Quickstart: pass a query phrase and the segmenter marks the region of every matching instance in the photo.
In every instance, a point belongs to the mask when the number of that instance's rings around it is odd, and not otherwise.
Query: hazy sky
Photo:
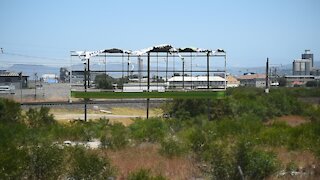
[[[54,0],[50,1],[38,0],[0,0],[0,46],[5,52],[26,55],[53,58],[43,60],[19,56],[0,54],[0,65],[25,62],[26,63],[50,64],[58,66],[67,62],[59,59],[69,59],[69,50],[97,50],[116,47],[126,49],[136,50],[159,44],[171,44],[177,47],[186,47],[190,46],[211,49],[222,48],[226,50],[229,58],[228,65],[245,67],[258,66],[263,66],[268,56],[273,64],[290,64],[294,58],[299,58],[305,49],[310,49],[315,55],[315,60],[320,60],[320,0],[219,0],[201,0],[185,1],[164,0],[158,1],[136,0],[132,1],[86,0]]]

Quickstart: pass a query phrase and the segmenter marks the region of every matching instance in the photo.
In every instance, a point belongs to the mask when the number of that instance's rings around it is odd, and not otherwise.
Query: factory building
[[[261,88],[266,86],[266,75],[264,74],[256,74],[253,73],[249,74],[243,75],[239,77],[238,78],[239,82],[240,80],[240,86],[242,86],[257,87]]]
[[[21,74],[15,72],[11,72],[4,70],[0,70],[0,86],[13,86],[16,88],[14,89],[26,88],[28,87],[28,80],[29,76]]]
[[[183,88],[183,86],[187,89],[206,89],[208,86],[208,77],[206,76],[195,76],[197,77],[191,76],[175,76],[168,79],[169,84],[169,88]],[[220,89],[224,88],[225,82],[226,84],[226,79],[223,78],[218,76],[209,76],[209,84],[210,88],[215,88]]]
[[[297,60],[294,60],[293,63],[293,75],[310,75],[312,68],[312,63],[311,59],[301,59]]]

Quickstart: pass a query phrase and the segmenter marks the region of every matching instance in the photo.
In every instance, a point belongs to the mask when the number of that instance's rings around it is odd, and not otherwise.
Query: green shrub
[[[74,179],[106,179],[115,175],[115,170],[111,165],[110,161],[107,159],[99,156],[93,152],[83,149],[85,148],[78,147],[77,147],[69,149],[71,152],[70,159],[70,168],[69,178]]]
[[[290,132],[292,128],[288,126],[285,122],[275,122],[270,126],[263,128],[261,132],[260,132],[258,136],[259,140],[259,143],[263,145],[270,145],[275,147],[278,146],[284,146],[289,142],[290,138]]]
[[[0,124],[1,122],[12,123],[17,123],[17,122],[21,121],[21,109],[20,104],[8,99],[0,98]]]
[[[228,179],[232,179],[235,175],[235,167],[234,169],[235,164],[234,159],[234,155],[230,153],[224,145],[216,143],[214,143],[211,147],[211,152],[212,152],[210,164],[211,164],[211,172],[210,170],[213,179],[221,180]]]
[[[31,127],[35,128],[43,126],[48,125],[54,124],[55,122],[54,118],[52,114],[49,114],[49,111],[50,109],[46,107],[41,107],[39,110],[31,108],[27,111],[25,117],[26,115],[26,123]]]
[[[237,166],[240,166],[244,174],[244,176],[249,178],[250,179],[263,179],[269,176],[274,173],[278,169],[279,165],[278,161],[274,153],[261,151],[262,150],[257,150],[253,148],[253,144],[249,142],[243,141],[241,141],[238,146],[236,154],[236,162]]]
[[[182,142],[181,142],[175,137],[170,136],[170,137],[165,138],[161,143],[160,153],[165,156],[171,158],[175,156],[180,156],[184,154],[187,150],[186,145]]]
[[[165,180],[165,177],[164,177],[160,175],[154,176],[152,176],[150,170],[148,169],[142,169],[138,170],[139,171],[129,173],[128,177],[126,178],[129,180]]]
[[[128,140],[129,135],[127,129],[123,124],[119,123],[114,123],[116,124],[110,125],[109,129],[104,132],[106,133],[102,135],[100,139],[101,142],[103,147],[109,147],[114,150],[123,148],[127,145],[129,141]]]
[[[64,164],[64,155],[63,150],[62,150],[57,147],[52,145],[42,144],[43,145],[34,146],[30,148],[28,158],[28,162],[27,175],[28,179],[58,179],[59,177],[62,173],[62,168]]]
[[[151,142],[161,142],[164,138],[168,132],[168,127],[166,123],[161,119],[157,118],[149,118],[151,119],[146,119],[144,120],[140,119],[136,119],[133,124],[130,125],[129,128],[131,132],[131,136],[135,139],[140,141]]]
[[[6,144],[5,146],[3,145],[0,146],[0,179],[23,179],[25,173],[28,165],[27,160],[28,159],[27,152],[23,147],[23,149],[19,149],[15,146],[17,145],[10,145]]]

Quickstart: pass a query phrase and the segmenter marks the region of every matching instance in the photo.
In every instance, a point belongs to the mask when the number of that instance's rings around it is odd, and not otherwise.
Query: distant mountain
[[[30,79],[34,79],[34,73],[37,73],[38,77],[40,77],[44,74],[56,74],[58,77],[59,75],[60,68],[58,67],[51,67],[42,65],[38,65],[20,64],[15,64],[7,68],[6,69],[6,70],[16,72],[23,72],[23,75],[27,75],[30,76]]]

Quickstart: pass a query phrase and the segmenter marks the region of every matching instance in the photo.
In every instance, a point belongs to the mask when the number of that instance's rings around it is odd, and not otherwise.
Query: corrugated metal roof
[[[266,77],[266,75],[264,74],[252,74],[248,75],[244,75],[237,78],[241,80],[258,79],[265,79]]]
[[[4,73],[0,73],[0,76],[3,77],[15,77],[19,76],[19,73],[13,72],[2,72]],[[22,76],[27,77],[28,77],[30,76],[24,75]]]

